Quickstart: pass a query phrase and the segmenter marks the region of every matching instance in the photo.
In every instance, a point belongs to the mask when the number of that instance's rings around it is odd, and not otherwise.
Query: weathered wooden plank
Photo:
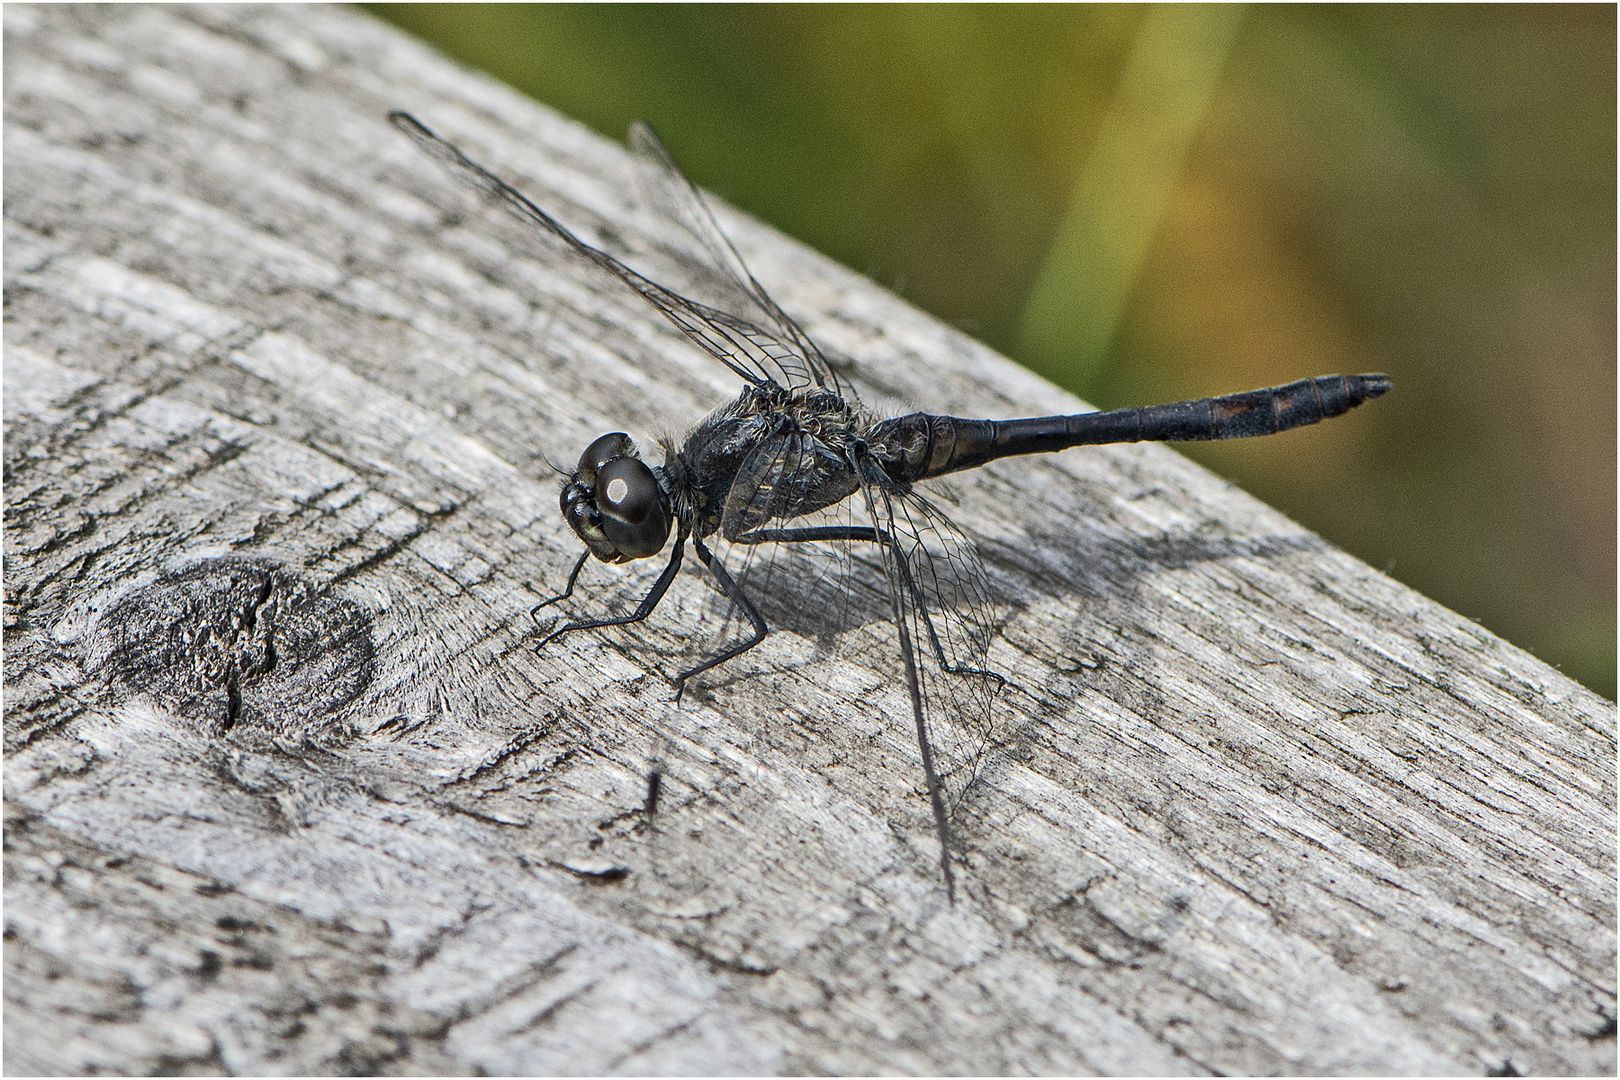
[[[626,152],[348,10],[6,7],[6,1069],[11,1072],[1477,1072],[1614,1073],[1614,708],[1529,656],[1373,571],[1167,449],[1111,447],[992,466],[954,481],[954,516],[979,542],[1003,606],[992,661],[1014,684],[1001,701],[1016,734],[960,817],[960,902],[947,906],[882,606],[837,637],[785,631],[673,705],[665,677],[715,603],[699,577],[684,574],[644,631],[578,637],[536,656],[527,608],[562,584],[577,547],[556,513],[554,473],[602,430],[672,434],[736,392],[736,384],[613,280],[555,254],[454,186],[383,120],[389,108],[410,108],[577,224],[672,273],[675,235],[634,201]],[[723,214],[758,275],[819,338],[844,353],[867,404],[999,417],[1067,410],[1077,402],[866,282],[735,213]],[[591,603],[629,595],[654,572],[593,569]],[[639,812],[652,761],[667,777],[655,828]]]

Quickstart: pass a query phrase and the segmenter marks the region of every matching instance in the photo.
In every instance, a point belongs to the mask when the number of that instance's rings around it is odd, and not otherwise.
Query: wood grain
[[[949,484],[952,514],[978,542],[1000,602],[992,662],[1012,682],[999,704],[1012,737],[959,817],[959,903],[947,905],[882,606],[836,635],[793,623],[804,596],[783,599],[787,629],[672,704],[667,676],[716,609],[713,590],[686,572],[644,630],[578,636],[536,655],[528,608],[560,587],[578,547],[557,515],[555,472],[601,431],[672,436],[736,393],[736,382],[615,281],[546,247],[454,185],[384,120],[408,108],[592,237],[632,254],[650,275],[679,270],[678,237],[634,199],[626,151],[352,11],[330,8],[5,8],[6,1068],[8,1072],[461,1073],[1615,1073],[1615,708],[1487,631],[1398,585],[1162,446],[1093,449],[988,466]],[[842,354],[867,406],[1006,418],[1078,409],[1078,402],[859,277],[722,207],[756,274],[817,338]],[[633,597],[657,567],[588,568],[578,612]],[[660,814],[644,821],[645,776],[655,761],[665,776]]]

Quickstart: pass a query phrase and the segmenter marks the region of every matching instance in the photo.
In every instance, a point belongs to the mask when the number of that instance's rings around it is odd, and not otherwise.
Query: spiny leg
[[[681,563],[684,549],[685,537],[678,536],[673,547],[670,560],[649,592],[640,603],[635,612],[627,616],[605,619],[570,623],[551,633],[535,646],[537,652],[544,648],[548,643],[564,634],[580,630],[624,625],[644,620],[655,609],[675,577]]]
[[[947,658],[920,590],[915,581],[904,553],[882,530],[871,526],[825,526],[788,529],[758,530],[741,535],[735,542],[741,544],[759,544],[775,542],[842,541],[868,542],[890,547],[894,554],[903,584],[916,602],[941,670],[954,675],[990,678],[996,680],[998,686],[1006,686],[1006,677],[992,671],[951,664]]]
[[[893,553],[903,592],[910,596],[922,618],[941,670],[951,674],[992,678],[1005,685],[1005,678],[996,673],[949,663],[905,554],[885,531],[869,526],[827,526],[761,530],[742,534],[733,542],[753,545],[776,542],[843,541],[877,543]],[[895,617],[930,803],[941,848],[941,864],[949,899],[954,905],[954,873],[950,863],[949,830],[942,783],[935,768],[922,705],[920,681],[908,623],[905,619],[900,596],[897,592],[890,594]],[[755,637],[713,658],[680,676],[678,686],[691,676],[725,662],[757,645],[770,631],[748,597],[701,542],[694,537],[694,546],[729,598],[741,606],[755,629]]]
[[[725,595],[741,608],[753,627],[754,635],[747,641],[733,647],[680,674],[676,680],[676,701],[681,697],[686,679],[724,663],[753,648],[769,634],[769,628],[753,603],[731,577],[722,564],[703,543],[700,539],[694,536],[693,543],[699,558],[715,577]]]
[[[538,621],[535,614],[541,609],[569,598],[572,594],[577,580],[592,553],[588,550],[581,553],[568,578],[565,588],[562,593],[544,600],[532,607],[530,612],[531,620]]]
[[[903,552],[882,529],[867,525],[830,525],[791,529],[759,529],[736,539],[747,544],[765,544],[775,541],[860,541],[884,547],[894,554],[894,563],[903,588],[916,605],[941,670],[955,675],[986,675],[1004,683],[1004,678],[991,672],[951,664],[946,657],[919,589]],[[917,674],[917,662],[899,592],[888,597],[894,608],[894,625],[901,641],[901,661],[906,669],[906,686],[912,702],[912,717],[917,725],[917,747],[922,753],[922,777],[928,788],[928,804],[933,811],[933,828],[940,839],[940,867],[944,874],[944,894],[956,905],[956,875],[951,868],[951,829],[944,813],[944,787],[933,764],[933,744],[928,737],[928,723],[922,712],[922,685]]]
[[[843,541],[876,543],[893,555],[901,590],[910,596],[926,630],[941,670],[955,675],[993,678],[1003,686],[1005,678],[994,672],[951,664],[946,656],[921,591],[911,571],[906,555],[887,532],[872,526],[824,526],[789,529],[758,530],[738,536],[737,543],[760,544],[774,542]],[[905,618],[901,597],[897,590],[891,597],[928,793],[941,850],[941,865],[950,901],[954,905],[954,875],[950,860],[950,833],[944,801],[943,786],[934,765],[932,747],[922,706],[920,679],[912,643],[910,626]]]

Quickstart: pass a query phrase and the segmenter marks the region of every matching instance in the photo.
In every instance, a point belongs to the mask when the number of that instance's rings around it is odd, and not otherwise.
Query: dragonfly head
[[[658,554],[669,536],[672,518],[671,501],[651,469],[641,460],[629,435],[617,432],[601,436],[588,446],[562,490],[559,505],[568,524],[598,559],[606,562],[621,563]]]

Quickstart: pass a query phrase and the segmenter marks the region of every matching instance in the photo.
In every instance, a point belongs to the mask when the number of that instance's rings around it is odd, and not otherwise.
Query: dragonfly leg
[[[632,614],[622,617],[575,622],[567,624],[549,634],[534,647],[538,652],[553,640],[565,634],[581,630],[624,625],[644,620],[658,605],[674,578],[682,561],[685,538],[678,536],[675,542],[670,560],[651,589]],[[584,561],[583,555],[570,578],[570,589]]]
[[[530,610],[531,620],[536,620],[536,613],[541,609],[569,598],[574,590],[575,584],[591,554],[589,550],[582,553],[572,569],[563,592],[538,603]]]
[[[885,531],[873,526],[826,526],[788,529],[761,529],[736,537],[735,543],[759,544],[775,542],[841,541],[877,543],[884,546],[894,555],[903,590],[909,594],[926,630],[940,669],[955,675],[992,678],[1004,686],[1006,679],[995,672],[951,664],[946,655],[904,552]],[[951,864],[950,834],[942,784],[936,771],[923,708],[919,674],[913,655],[910,630],[903,617],[898,595],[891,597],[914,715],[925,780],[940,846],[941,867],[950,900],[954,904],[954,876]]]
[[[699,558],[714,576],[727,598],[738,604],[752,625],[754,633],[750,639],[729,649],[682,673],[676,679],[676,701],[682,695],[686,679],[722,664],[753,648],[769,634],[769,628],[753,603],[731,577],[722,564],[695,535],[692,542]]]
[[[961,675],[987,675],[1004,682],[1001,676],[994,673],[949,665],[904,555],[883,531],[871,526],[827,526],[758,530],[737,536],[735,543],[758,544],[777,542],[848,541],[886,544],[896,557],[904,588],[912,597],[923,619],[942,670]],[[941,782],[935,769],[922,708],[917,668],[914,661],[908,627],[900,617],[901,608],[896,597],[895,601],[896,624],[900,635],[901,651],[911,695],[927,789],[941,847],[941,864],[949,898],[954,905],[954,876],[950,860],[950,835]],[[758,643],[768,630],[745,596],[730,583],[717,561],[710,566],[722,584],[744,606],[758,633],[755,639],[705,664],[687,675],[722,662]],[[706,550],[695,540],[701,558],[707,556]]]
[[[956,675],[994,679],[999,686],[1006,686],[1005,677],[993,671],[952,664],[947,658],[903,551],[896,545],[889,544],[889,537],[879,528],[868,526],[827,526],[790,529],[758,530],[740,535],[734,542],[744,544],[759,544],[775,542],[842,541],[868,542],[889,545],[893,551],[903,584],[912,597],[926,627],[931,646],[941,670]]]

